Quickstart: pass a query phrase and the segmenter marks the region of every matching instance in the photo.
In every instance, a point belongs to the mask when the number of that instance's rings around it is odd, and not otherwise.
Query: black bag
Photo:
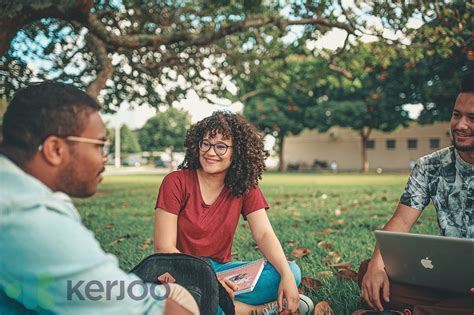
[[[235,315],[235,311],[233,301],[217,279],[216,275],[209,262],[202,258],[185,254],[178,253],[174,254],[154,254],[147,257],[130,271],[146,282],[160,283],[160,281],[156,278],[168,272],[176,281],[176,283],[181,285],[187,289],[195,299],[202,315],[215,315],[217,312],[217,307],[219,304],[226,315]]]

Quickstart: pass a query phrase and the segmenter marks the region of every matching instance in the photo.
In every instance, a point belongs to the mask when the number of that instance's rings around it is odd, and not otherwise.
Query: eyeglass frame
[[[106,140],[97,139],[85,137],[73,136],[67,136],[65,137],[57,136],[71,142],[87,143],[100,145],[101,147],[101,154],[103,157],[107,157],[109,153],[107,150],[104,150],[105,147],[111,144],[110,141]],[[39,144],[38,151],[42,151],[43,149],[43,144]]]
[[[220,141],[214,144],[211,143],[207,140],[202,140],[198,142],[199,150],[206,153],[210,151],[211,148],[213,148],[216,155],[221,156],[225,155],[227,153],[228,149],[229,148],[233,148],[233,146],[228,145],[225,143]],[[216,150],[216,145],[219,145],[217,144],[221,144],[225,146],[226,148],[224,152],[225,153],[219,154]],[[201,147],[204,141],[207,141],[205,142],[209,143],[209,149],[205,150],[204,151]]]

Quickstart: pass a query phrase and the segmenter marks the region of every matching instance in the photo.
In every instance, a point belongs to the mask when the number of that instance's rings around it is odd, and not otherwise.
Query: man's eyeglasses
[[[69,136],[65,137],[61,137],[68,141],[73,142],[78,142],[94,144],[98,145],[100,147],[98,147],[102,156],[105,157],[109,154],[110,144],[111,143],[107,140],[97,139],[84,137],[72,136]],[[41,144],[38,149],[40,152],[43,148],[43,145]]]
[[[225,155],[229,147],[233,147],[222,142],[218,142],[214,144],[212,144],[208,141],[207,140],[203,140],[199,142],[199,147],[202,152],[207,152],[212,148],[210,147],[214,147],[214,152],[219,156]]]

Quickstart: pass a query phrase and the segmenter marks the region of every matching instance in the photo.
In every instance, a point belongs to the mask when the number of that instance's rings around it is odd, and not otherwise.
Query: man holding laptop
[[[453,146],[442,149],[419,159],[412,171],[395,213],[384,227],[384,231],[408,232],[420,216],[423,210],[431,200],[436,210],[441,236],[469,239],[474,239],[474,195],[473,191],[474,177],[474,78],[473,73],[469,73],[463,80],[460,93],[457,97],[450,122]],[[420,286],[389,281],[380,249],[376,246],[371,260],[362,263],[359,272],[359,283],[361,287],[361,297],[374,309],[383,311],[385,307],[391,309],[410,309],[416,314],[474,314],[474,281],[464,293],[459,293],[441,288],[437,289]]]

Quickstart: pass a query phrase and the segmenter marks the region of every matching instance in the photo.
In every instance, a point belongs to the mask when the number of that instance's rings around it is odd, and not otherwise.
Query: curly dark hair
[[[207,133],[212,138],[219,132],[224,139],[232,139],[233,143],[233,148],[232,163],[225,177],[225,185],[230,189],[230,193],[234,196],[241,196],[249,190],[257,186],[265,167],[264,160],[268,157],[268,153],[264,148],[263,135],[251,124],[244,119],[241,115],[232,113],[227,111],[216,111],[210,116],[191,126],[187,132],[184,145],[186,150],[184,161],[178,167],[178,169],[184,169],[195,170],[201,168],[199,157],[199,143]]]

